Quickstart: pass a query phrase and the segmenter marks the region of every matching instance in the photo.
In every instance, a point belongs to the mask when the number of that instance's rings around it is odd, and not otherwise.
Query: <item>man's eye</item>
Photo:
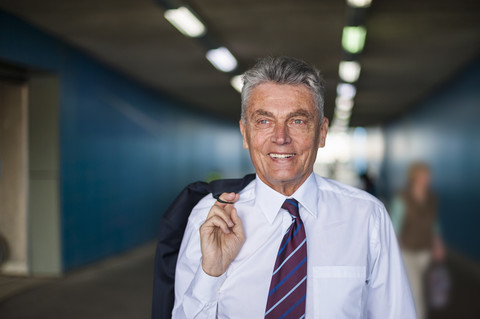
[[[293,122],[293,124],[300,125],[300,124],[304,124],[304,121],[300,119],[294,119]]]
[[[268,120],[264,119],[261,120],[260,121],[259,119],[258,124],[265,125],[269,123]]]

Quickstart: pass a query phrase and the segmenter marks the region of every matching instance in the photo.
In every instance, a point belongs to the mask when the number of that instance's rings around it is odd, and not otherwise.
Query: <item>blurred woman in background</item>
[[[432,258],[436,261],[442,261],[444,258],[444,247],[439,235],[440,231],[436,216],[437,206],[436,198],[430,187],[431,177],[431,173],[428,164],[421,162],[416,162],[410,165],[408,172],[406,188],[395,197],[390,211],[393,225],[398,236],[407,273],[416,305],[418,319],[422,319],[426,318],[426,308],[424,283],[423,278]]]

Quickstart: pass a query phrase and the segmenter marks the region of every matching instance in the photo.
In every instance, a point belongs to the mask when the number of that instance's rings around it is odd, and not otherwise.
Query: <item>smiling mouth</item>
[[[268,154],[271,158],[278,159],[285,159],[290,158],[296,155],[296,153],[284,154],[274,153],[270,153]]]

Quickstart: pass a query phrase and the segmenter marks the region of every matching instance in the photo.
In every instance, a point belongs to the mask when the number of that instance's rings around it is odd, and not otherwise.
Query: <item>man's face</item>
[[[240,120],[240,127],[243,137],[244,148],[249,148],[251,159],[259,177],[268,185],[274,189],[288,196],[292,194],[308,177],[312,172],[318,149],[324,146],[328,127],[328,120],[324,119],[321,126],[320,124],[313,98],[308,88],[303,85],[297,85],[277,84],[268,82],[258,85],[252,89],[246,112],[246,119],[245,124]]]

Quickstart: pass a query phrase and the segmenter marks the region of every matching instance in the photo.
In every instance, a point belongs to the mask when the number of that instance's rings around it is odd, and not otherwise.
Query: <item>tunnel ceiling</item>
[[[0,8],[24,19],[87,52],[109,65],[150,87],[186,102],[203,111],[213,113],[228,119],[237,120],[239,115],[240,96],[229,84],[230,75],[219,72],[205,58],[205,48],[200,41],[183,36],[163,18],[164,6],[152,0],[42,0],[0,0]],[[472,0],[441,1],[437,0],[406,0],[400,1],[374,0],[366,16],[367,39],[365,47],[359,58],[362,68],[351,124],[365,126],[381,124],[406,111],[434,90],[440,90],[458,72],[480,54],[480,1]],[[341,44],[342,29],[347,19],[346,2],[337,0],[254,0],[232,1],[218,0],[184,1],[198,13],[207,24],[208,31],[222,45],[228,47],[240,63],[240,71],[253,64],[258,57],[269,55],[288,55],[302,58],[321,69],[327,84],[326,114],[330,117],[333,111],[336,85],[339,81],[338,68],[342,53]]]

